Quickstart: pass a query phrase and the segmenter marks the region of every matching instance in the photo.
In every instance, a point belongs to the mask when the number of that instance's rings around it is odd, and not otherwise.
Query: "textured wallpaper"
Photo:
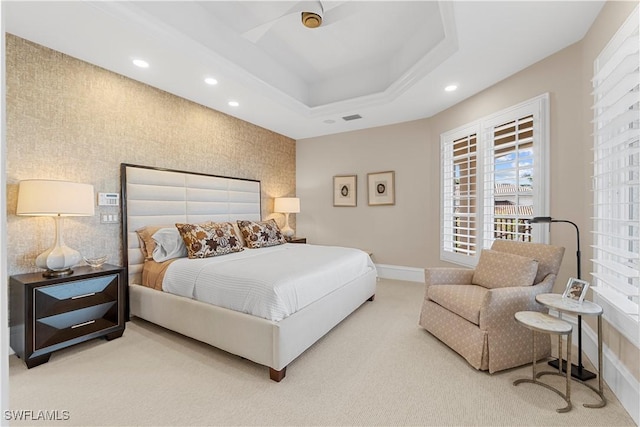
[[[274,217],[282,225],[284,221],[282,214],[272,214],[274,197],[295,195],[295,166],[296,146],[294,140],[154,88],[12,35],[6,34],[7,118],[7,180],[8,274],[38,271],[34,264],[35,257],[54,243],[54,221],[50,218],[15,216],[19,180],[28,179],[57,179],[92,184],[96,192],[120,192],[119,166],[122,162],[235,177],[262,180],[262,217]],[[96,216],[90,217],[66,218],[63,239],[71,247],[88,256],[108,254],[110,263],[122,265],[121,224],[100,224],[100,213],[120,213],[118,208],[96,206]]]

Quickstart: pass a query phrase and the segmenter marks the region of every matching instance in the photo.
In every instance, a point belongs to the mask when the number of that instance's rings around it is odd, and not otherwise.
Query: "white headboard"
[[[225,177],[127,164],[122,163],[121,169],[122,213],[123,252],[124,264],[128,271],[129,284],[140,283],[144,259],[135,230],[147,225],[169,225],[177,223],[199,223],[209,220],[214,221],[261,220],[261,195],[260,181]]]

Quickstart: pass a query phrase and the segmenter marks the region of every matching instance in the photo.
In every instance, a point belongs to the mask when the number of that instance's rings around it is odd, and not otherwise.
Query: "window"
[[[525,241],[543,241],[544,235],[538,230],[533,229],[527,221],[534,216],[541,216],[546,212],[547,152],[547,115],[548,95],[543,95],[473,123],[441,135],[442,169],[441,259],[468,266],[475,266],[481,248],[489,248],[495,239],[503,239]]]
[[[640,107],[639,32],[638,7],[595,60],[593,84],[594,90],[594,107],[593,218],[594,239],[593,250],[593,283],[597,298],[604,298],[607,305],[615,308],[630,320],[638,322],[638,301],[640,285],[640,125]],[[614,322],[624,334],[625,321]],[[637,325],[635,331],[632,336],[637,335]]]

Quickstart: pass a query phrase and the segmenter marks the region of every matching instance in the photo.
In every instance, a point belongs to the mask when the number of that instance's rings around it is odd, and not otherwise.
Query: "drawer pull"
[[[72,330],[73,329],[84,326],[89,325],[95,323],[95,320],[90,320],[92,321],[89,321],[82,323],[71,326]]]
[[[95,295],[97,293],[93,292],[91,293],[89,293],[81,295],[74,296],[70,299],[78,299]]]

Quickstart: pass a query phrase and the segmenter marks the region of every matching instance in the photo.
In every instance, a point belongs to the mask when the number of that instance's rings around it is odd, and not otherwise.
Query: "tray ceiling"
[[[601,9],[603,2],[589,1],[510,2],[394,1],[215,1],[65,2],[47,1],[43,2],[4,2],[6,31],[27,39],[293,138],[298,139],[429,117],[582,38]],[[300,10],[315,10],[322,7],[323,24],[311,30],[301,24]],[[130,63],[133,58],[144,58],[151,66],[141,70]],[[213,76],[219,83],[211,87],[202,81]],[[443,87],[455,83],[459,88],[454,92],[445,92]],[[361,119],[348,121],[341,118],[360,114]],[[236,100],[240,106],[229,107],[229,100]]]

